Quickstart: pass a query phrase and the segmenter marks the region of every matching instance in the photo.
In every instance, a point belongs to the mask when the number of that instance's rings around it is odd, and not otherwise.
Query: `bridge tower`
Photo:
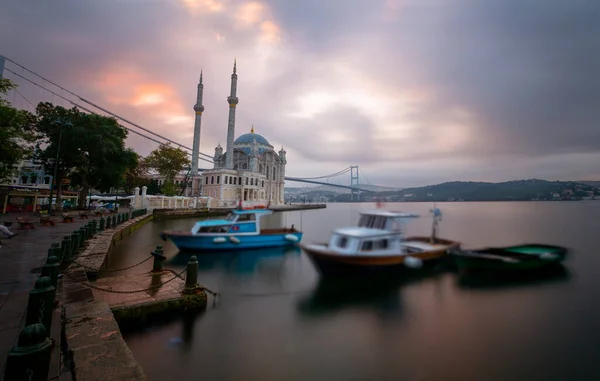
[[[351,200],[354,201],[359,201],[360,199],[359,188],[358,190],[359,182],[358,165],[350,167],[351,171],[351,181],[350,185],[352,189],[351,190]]]

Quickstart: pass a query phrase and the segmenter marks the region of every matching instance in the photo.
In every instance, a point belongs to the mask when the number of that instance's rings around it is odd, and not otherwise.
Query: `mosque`
[[[277,153],[267,139],[256,133],[253,125],[249,133],[243,134],[235,139],[235,117],[236,107],[239,101],[236,95],[237,87],[236,61],[234,61],[230,93],[227,99],[229,106],[229,113],[226,146],[225,153],[220,144],[216,147],[213,159],[214,168],[198,172],[198,164],[202,113],[204,109],[202,102],[203,91],[202,74],[198,85],[197,102],[194,107],[195,113],[195,121],[192,151],[192,173],[197,175],[192,183],[192,194],[219,200],[220,206],[235,206],[241,201],[246,205],[278,205],[284,203],[284,182],[286,161],[286,151],[282,148]]]

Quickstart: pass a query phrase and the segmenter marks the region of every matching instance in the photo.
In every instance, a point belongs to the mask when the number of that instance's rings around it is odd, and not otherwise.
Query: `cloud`
[[[383,186],[460,179],[502,180],[525,177],[566,178],[592,178],[598,173],[593,164],[600,153],[600,106],[600,78],[596,72],[600,64],[600,4],[551,1],[536,3],[508,0],[382,0],[370,2],[354,0],[288,2],[227,0],[129,1],[81,2],[66,0],[51,3],[9,0],[0,16],[0,25],[10,33],[0,34],[1,53],[81,95],[159,133],[191,147],[197,81],[200,70],[204,69],[204,112],[202,122],[201,150],[211,156],[217,142],[225,143],[228,108],[226,100],[234,57],[238,62],[237,135],[249,131],[252,124],[275,146],[285,145],[288,155],[288,175],[317,176],[357,163],[370,179],[377,179]],[[132,136],[128,142],[145,155],[157,145]],[[23,84],[22,90],[36,100],[41,96]]]

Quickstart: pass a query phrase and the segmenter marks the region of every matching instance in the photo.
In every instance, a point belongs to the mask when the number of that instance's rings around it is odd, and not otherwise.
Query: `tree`
[[[175,177],[181,170],[190,165],[190,161],[186,152],[178,148],[174,148],[167,144],[161,144],[157,149],[153,150],[145,160],[147,166],[156,170],[165,180],[162,189],[163,194],[170,196],[177,194],[177,190],[174,184]]]
[[[136,153],[135,158],[135,165],[128,168],[124,176],[124,186],[126,193],[133,194],[135,187],[150,186],[150,180],[148,177],[148,169],[142,157]]]
[[[17,86],[8,79],[0,78],[0,181],[5,181],[13,176],[18,164],[24,159],[31,155],[32,151],[32,144],[37,137],[34,129],[36,116],[25,110],[18,110],[12,107],[9,102],[1,97],[6,95],[11,90]]]
[[[54,166],[58,164],[56,184],[60,184],[63,178],[67,177],[71,180],[73,185],[81,188],[79,200],[79,206],[84,207],[89,190],[93,188],[102,191],[107,191],[112,187],[122,187],[125,183],[125,174],[128,169],[137,166],[137,155],[133,150],[125,148],[125,141],[128,131],[117,123],[116,119],[94,114],[83,113],[76,108],[68,109],[48,103],[40,103],[37,108],[38,118],[37,129],[45,136],[38,145],[38,157],[48,169],[54,170]],[[61,188],[59,186],[57,194],[57,205],[60,205]],[[71,124],[56,124],[57,120],[67,121]],[[60,142],[60,151],[58,163],[55,163]]]

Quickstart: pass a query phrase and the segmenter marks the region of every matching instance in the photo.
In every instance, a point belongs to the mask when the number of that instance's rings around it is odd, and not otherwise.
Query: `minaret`
[[[197,101],[193,108],[195,112],[195,120],[193,140],[192,151],[192,167],[191,171],[193,176],[198,176],[198,167],[199,149],[200,143],[201,121],[202,113],[204,110],[204,106],[202,105],[203,91],[203,83],[202,70],[201,72],[199,82],[197,90]]]
[[[236,95],[237,89],[236,61],[234,59],[233,73],[231,77],[231,84],[230,95],[227,99],[229,106],[229,114],[227,135],[226,152],[226,159],[225,168],[233,168],[234,147],[235,125],[235,114],[236,106],[239,101]]]

